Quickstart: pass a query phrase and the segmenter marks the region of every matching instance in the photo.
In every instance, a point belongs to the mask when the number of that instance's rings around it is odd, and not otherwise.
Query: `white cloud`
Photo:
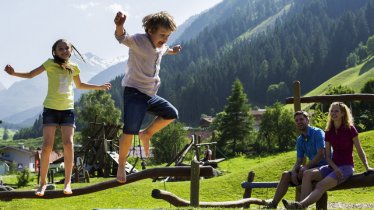
[[[112,11],[110,12],[117,13],[119,11],[125,12],[126,13],[124,8],[122,7],[123,6],[117,3],[114,3],[110,5],[105,9],[110,11]]]
[[[82,4],[76,4],[72,6],[76,8],[84,11],[88,9],[88,8],[92,8],[97,6],[101,4],[100,3],[94,2],[88,2],[90,3]]]

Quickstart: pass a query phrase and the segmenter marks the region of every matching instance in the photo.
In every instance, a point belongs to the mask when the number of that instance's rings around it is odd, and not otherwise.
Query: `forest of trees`
[[[226,98],[229,94],[231,85],[236,78],[240,78],[246,92],[255,106],[261,106],[270,105],[276,101],[283,101],[290,93],[290,88],[294,80],[299,80],[303,85],[303,92],[307,92],[332,76],[345,69],[347,56],[361,43],[365,43],[369,36],[374,34],[374,1],[364,0],[353,1],[347,0],[302,0],[293,2],[291,9],[281,17],[277,19],[273,27],[253,37],[240,39],[235,39],[240,35],[251,29],[268,16],[258,14],[257,19],[251,20],[254,6],[245,1],[240,6],[235,7],[235,12],[227,16],[227,19],[209,30],[205,30],[192,40],[182,43],[183,49],[180,55],[164,57],[161,74],[162,83],[159,94],[171,100],[179,109],[181,120],[188,124],[196,124],[201,113],[214,114],[223,108]],[[277,11],[290,1],[276,1],[280,4],[268,5],[271,11]],[[256,1],[258,5],[265,5],[267,1]],[[261,14],[266,11],[258,10]]]

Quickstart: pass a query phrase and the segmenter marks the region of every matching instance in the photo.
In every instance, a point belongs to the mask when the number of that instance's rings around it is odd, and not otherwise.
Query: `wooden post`
[[[294,104],[294,109],[295,113],[296,111],[300,111],[301,109],[301,99],[300,101],[301,96],[301,92],[300,81],[294,81],[293,86],[293,92],[294,102],[293,100]]]
[[[77,164],[77,157],[74,157],[74,164],[73,168],[74,174],[74,181],[75,183],[79,183],[79,172]]]
[[[244,193],[243,198],[249,198],[251,197],[252,189],[253,188],[246,188]],[[247,182],[253,182],[255,174],[253,171],[250,171],[247,178]],[[251,205],[248,204],[244,205],[244,208],[249,208],[250,206]]]
[[[193,136],[194,153],[194,157],[192,161],[191,162],[191,176],[190,195],[190,205],[193,207],[198,207],[199,205],[199,190],[200,170],[200,164],[196,157],[197,153],[197,140],[196,136]]]
[[[216,158],[216,147],[217,145],[216,144],[212,144],[212,160],[215,160]]]
[[[90,178],[88,170],[84,170],[83,168],[84,172],[84,176],[85,180],[86,183],[90,183]]]
[[[50,172],[51,180],[52,185],[54,182],[54,169],[49,170],[52,172]]]
[[[328,198],[327,192],[324,192],[324,193],[320,199],[320,200],[316,202],[316,209],[319,210],[327,210],[327,206]]]

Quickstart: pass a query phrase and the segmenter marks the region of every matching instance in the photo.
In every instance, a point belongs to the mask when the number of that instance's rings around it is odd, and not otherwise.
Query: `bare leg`
[[[319,170],[317,169],[312,169],[304,171],[303,176],[302,184],[301,189],[301,199],[299,200],[303,200],[312,192],[313,188],[312,182],[314,181],[318,181],[322,180],[322,177]]]
[[[44,126],[43,129],[43,142],[41,155],[40,166],[40,185],[38,189],[36,190],[35,194],[38,196],[44,196],[44,195],[46,188],[47,182],[46,178],[48,170],[49,164],[49,160],[50,154],[52,150],[54,142],[56,127],[57,126]]]
[[[74,152],[73,135],[74,137],[74,127],[70,126],[62,126],[61,129],[62,140],[64,149],[64,166],[65,172],[64,191],[63,189],[64,194],[72,194],[71,183],[72,170],[73,166]]]
[[[117,181],[120,183],[125,183],[126,181],[126,173],[125,168],[127,160],[127,156],[130,149],[132,143],[133,135],[131,134],[122,134],[122,135],[119,141],[119,153],[118,164],[117,177]]]
[[[323,193],[330,189],[334,187],[338,184],[338,181],[335,179],[328,176],[324,178],[324,179],[317,183],[316,187],[305,199],[300,202],[301,205],[305,208],[310,205],[316,202],[322,197]]]
[[[160,117],[156,117],[152,123],[145,129],[139,132],[139,137],[142,142],[145,151],[146,157],[149,157],[149,150],[150,140],[153,135],[171,123],[176,119],[164,119]]]
[[[281,179],[277,187],[276,192],[273,198],[273,201],[272,201],[274,205],[277,205],[287,192],[289,185],[289,184],[291,181],[291,177],[288,171],[284,171],[286,172],[283,172]]]

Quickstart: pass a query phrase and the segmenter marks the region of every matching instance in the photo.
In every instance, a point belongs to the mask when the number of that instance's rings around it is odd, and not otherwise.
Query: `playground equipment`
[[[199,199],[200,180],[201,172],[200,168],[207,167],[205,166],[201,166],[200,162],[198,159],[198,151],[199,150],[195,149],[193,159],[191,162],[191,171],[190,198],[190,202],[182,199],[173,194],[169,192],[156,189],[152,190],[152,197],[158,199],[162,199],[177,207],[184,207],[188,206],[197,207],[220,207],[224,208],[243,207],[244,205],[253,204],[264,205],[266,201],[259,199],[255,198],[251,198],[243,199],[237,201],[215,202],[200,202]],[[198,147],[197,139],[192,135],[192,143],[194,148]]]
[[[170,161],[164,166],[167,167],[171,166],[174,163],[175,166],[187,166],[189,165],[183,163],[185,157],[188,152],[192,150],[192,151],[196,153],[197,159],[197,160],[200,164],[201,165],[206,166],[210,166],[214,168],[217,168],[219,162],[221,162],[225,160],[225,158],[215,159],[217,150],[219,151],[217,147],[216,146],[217,142],[204,143],[200,143],[201,141],[201,137],[196,135],[192,135],[192,137],[190,143],[186,144],[178,154]],[[213,155],[212,154],[213,159],[208,161],[200,161],[199,157],[200,151],[200,147],[207,145],[211,146]],[[162,179],[168,181],[173,180],[169,178],[171,177],[157,177],[153,179],[153,183],[157,180]],[[225,154],[220,153],[223,155]]]
[[[49,190],[45,191],[45,196],[41,197],[35,195],[35,191],[14,191],[0,192],[0,200],[8,201],[14,199],[28,198],[39,199],[47,199],[60,198],[70,196],[78,196],[82,195],[96,192],[120,186],[144,179],[157,177],[160,176],[190,177],[192,168],[184,165],[179,167],[167,167],[147,169],[139,172],[128,175],[126,183],[122,184],[116,181],[115,179],[84,187],[78,188],[73,189],[73,194],[69,195],[65,195],[62,190]],[[199,168],[199,176],[213,176],[213,168],[209,166],[204,166]]]
[[[121,129],[121,125],[114,125],[103,123],[98,123],[94,122],[90,123],[92,134],[87,140],[85,145],[83,145],[81,150],[79,150],[76,154],[77,157],[81,157],[83,160],[84,169],[80,170],[87,170],[91,176],[106,177],[115,176],[116,174],[118,163],[118,158],[119,156],[118,151],[119,132]],[[126,165],[126,170],[127,174],[131,174],[139,171],[135,167],[137,160],[133,166],[127,162]],[[82,174],[82,171],[75,172],[78,174]]]

